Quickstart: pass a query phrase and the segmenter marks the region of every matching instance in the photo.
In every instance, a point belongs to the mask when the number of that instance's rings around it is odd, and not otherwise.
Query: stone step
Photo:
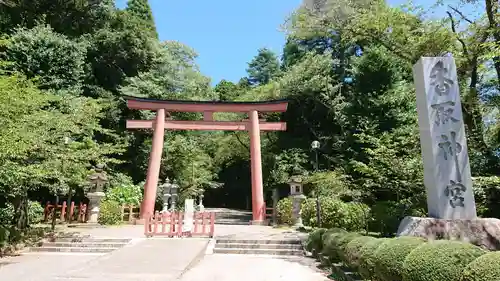
[[[85,237],[73,237],[69,238],[63,238],[47,239],[47,241],[52,242],[63,242],[80,243],[78,242],[87,243],[128,243],[133,239],[127,238],[105,238]]]
[[[70,253],[68,252],[75,253],[108,253],[117,250],[117,248],[109,248],[83,247],[32,247],[31,249],[30,247],[30,252],[53,252]]]
[[[303,243],[299,240],[295,239],[226,239],[222,238],[216,240],[216,243],[231,244],[231,243],[240,244],[293,244],[300,245]]]
[[[122,247],[128,244],[129,243],[113,242],[43,242],[42,247],[71,247],[76,248],[74,247],[91,248],[113,248],[117,249]]]
[[[303,251],[301,250],[289,249],[259,249],[237,248],[219,248],[215,247],[213,251],[213,253],[218,254],[236,254],[259,255],[268,255],[289,256],[303,256]]]
[[[215,223],[215,224],[224,225],[250,225],[250,222],[248,221],[237,221],[239,220],[233,221],[226,221],[228,220],[220,221],[216,220]]]
[[[298,244],[251,244],[231,243],[216,243],[216,248],[225,248],[246,249],[287,249],[298,250],[302,250],[302,245]]]

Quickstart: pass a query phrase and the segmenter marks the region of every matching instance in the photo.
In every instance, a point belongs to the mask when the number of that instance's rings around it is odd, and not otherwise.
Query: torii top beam
[[[248,112],[252,111],[265,112],[284,112],[287,110],[288,102],[287,100],[275,100],[263,101],[245,102],[223,101],[202,101],[180,100],[162,100],[146,98],[141,98],[129,96],[125,96],[128,108],[140,110],[153,110],[164,109],[171,112]]]

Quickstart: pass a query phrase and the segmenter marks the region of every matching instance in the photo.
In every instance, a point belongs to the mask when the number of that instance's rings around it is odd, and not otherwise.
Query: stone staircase
[[[236,254],[259,255],[288,256],[304,256],[304,250],[300,239],[266,239],[256,240],[234,239],[217,239],[213,252],[216,254]]]
[[[216,214],[216,218],[215,222],[216,224],[229,225],[249,225],[252,218],[251,213],[252,212],[224,209],[220,209],[218,210],[214,210]]]
[[[86,236],[81,237],[66,237],[50,238],[43,241],[39,247],[30,247],[29,252],[62,253],[86,253],[101,254],[108,253],[123,247],[129,243],[132,239],[124,238],[101,238]]]

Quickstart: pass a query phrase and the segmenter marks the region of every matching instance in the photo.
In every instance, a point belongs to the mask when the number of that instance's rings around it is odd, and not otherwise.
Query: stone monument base
[[[425,217],[405,217],[400,224],[397,232],[397,236],[410,236],[423,237],[432,240],[444,239],[449,240],[455,240],[467,242],[490,250],[500,250],[500,220],[495,218],[480,218],[469,220],[450,220]]]

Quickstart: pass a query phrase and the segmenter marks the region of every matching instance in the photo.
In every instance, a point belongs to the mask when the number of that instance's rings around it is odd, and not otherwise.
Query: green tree
[[[214,91],[219,95],[219,99],[223,101],[233,101],[237,99],[244,91],[240,86],[229,81],[225,80],[222,80],[215,86]]]
[[[46,188],[54,192],[65,193],[70,186],[83,188],[93,163],[112,163],[117,161],[112,156],[121,152],[121,148],[111,142],[98,142],[93,138],[97,135],[107,135],[112,138],[110,134],[99,125],[99,116],[102,108],[97,101],[85,98],[62,97],[40,91],[30,81],[18,76],[0,77],[0,195],[13,203],[16,210],[16,222],[19,228],[25,227],[27,222],[22,214],[25,210],[29,192]],[[64,141],[66,137],[74,140],[66,146]]]
[[[126,11],[127,11],[134,16],[138,18],[143,22],[144,26],[148,29],[157,37],[158,37],[151,7],[148,0],[128,0],[127,5]]]
[[[37,26],[31,29],[17,29],[4,46],[5,50],[3,56],[6,62],[9,62],[8,69],[14,71],[19,72],[30,78],[38,78],[39,86],[44,89],[52,89],[56,90],[67,89],[80,89],[84,80],[85,62],[87,43],[73,41],[61,34],[54,32],[52,28],[48,26]]]
[[[280,66],[279,61],[275,53],[270,50],[266,48],[259,49],[257,54],[248,65],[247,71],[250,84],[255,85],[263,85],[268,83],[272,79],[278,76],[280,71]]]

